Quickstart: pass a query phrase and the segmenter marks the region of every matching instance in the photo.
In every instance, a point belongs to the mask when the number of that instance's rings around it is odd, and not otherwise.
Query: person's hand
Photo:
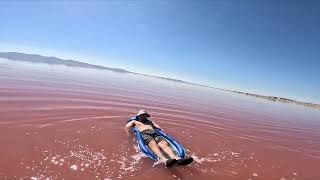
[[[126,131],[127,136],[130,136],[129,129],[125,128],[125,133]]]

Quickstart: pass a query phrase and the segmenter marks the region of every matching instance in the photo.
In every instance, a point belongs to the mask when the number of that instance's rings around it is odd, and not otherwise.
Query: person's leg
[[[181,158],[175,155],[171,148],[169,146],[168,142],[164,139],[158,137],[157,136],[156,141],[161,149],[167,153],[172,159],[176,159],[177,160],[176,165],[187,165],[193,162],[193,158],[191,157]]]
[[[160,162],[161,161],[168,167],[172,167],[175,163],[176,165],[177,160],[175,159],[167,159],[162,153],[158,145],[155,140],[151,140],[148,144],[148,147],[160,158]]]
[[[176,156],[172,150],[169,146],[169,145],[166,140],[162,139],[164,140],[162,140],[159,142],[158,143],[159,147],[171,157],[169,158],[176,159],[177,159],[177,160],[181,158],[177,156]]]
[[[161,162],[164,162],[167,167],[171,167],[178,161],[175,159],[168,159],[164,156],[159,147],[157,143],[153,137],[151,135],[153,134],[148,133],[145,131],[143,132],[141,132],[142,137],[149,148],[150,150],[154,152]]]
[[[162,153],[158,145],[155,140],[151,140],[148,144],[148,147],[159,157],[161,161],[166,162],[164,161],[168,160]]]

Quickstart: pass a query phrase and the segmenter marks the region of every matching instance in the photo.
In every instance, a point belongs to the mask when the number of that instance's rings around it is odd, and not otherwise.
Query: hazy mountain
[[[128,73],[130,72],[122,69],[114,68],[103,67],[105,66],[94,65],[77,61],[73,60],[66,60],[54,57],[49,57],[38,55],[33,54],[29,54],[14,52],[0,52],[0,57],[16,61],[21,61],[37,63],[43,63],[50,64],[71,66],[76,67],[91,68],[103,70],[109,70],[119,72]]]
[[[0,58],[4,58],[15,61],[22,61],[36,63],[43,63],[55,65],[63,65],[75,67],[90,68],[104,70],[108,70],[121,73],[128,73],[137,74],[145,76],[163,79],[176,82],[191,84],[195,85],[204,86],[202,85],[188,82],[176,79],[169,78],[165,77],[152,76],[150,75],[133,72],[122,69],[116,68],[111,68],[103,66],[90,64],[73,60],[68,60],[62,59],[55,57],[50,57],[39,55],[34,54],[30,54],[15,52],[0,52]]]

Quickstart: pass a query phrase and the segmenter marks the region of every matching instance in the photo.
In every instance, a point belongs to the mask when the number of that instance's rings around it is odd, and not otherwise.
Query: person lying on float
[[[155,131],[154,128],[156,128],[161,129],[161,128],[158,124],[153,121],[149,120],[150,114],[145,110],[140,110],[135,117],[134,120],[129,121],[125,126],[127,134],[132,127],[136,127],[139,131],[140,132],[145,143],[159,158],[160,161],[164,163],[167,167],[171,167],[174,165],[185,165],[189,164],[193,162],[193,158],[191,157],[185,158],[181,158],[177,156],[169,146],[169,145],[165,138]],[[165,157],[161,150],[168,154],[169,158]]]

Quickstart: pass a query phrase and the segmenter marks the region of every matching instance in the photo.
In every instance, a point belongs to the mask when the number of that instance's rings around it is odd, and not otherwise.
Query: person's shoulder
[[[153,126],[154,121],[153,121],[150,119],[148,117],[146,121],[150,123],[152,123]]]
[[[127,120],[127,124],[128,123],[131,121],[137,121],[138,119],[138,117],[136,116],[134,116],[130,118]]]
[[[154,121],[149,118],[147,118],[148,121],[152,122]]]

